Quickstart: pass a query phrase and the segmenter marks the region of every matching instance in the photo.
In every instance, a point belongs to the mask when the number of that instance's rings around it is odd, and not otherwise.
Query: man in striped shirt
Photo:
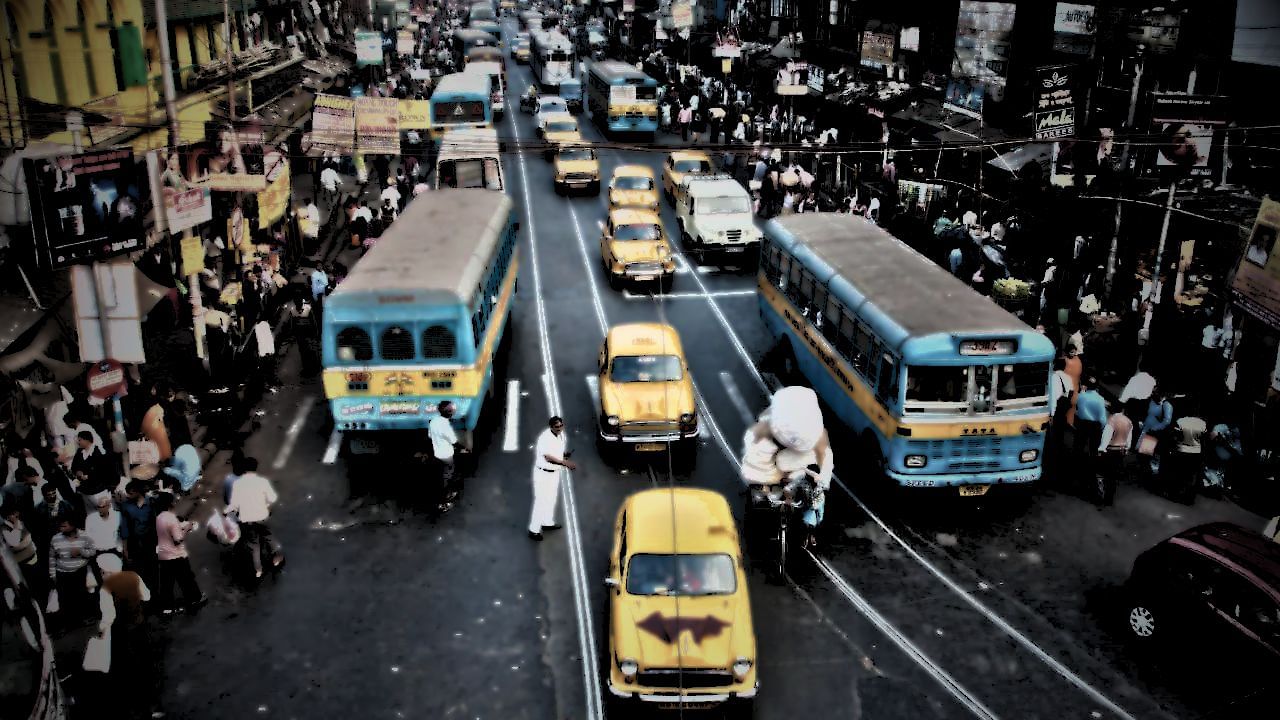
[[[54,582],[58,594],[60,613],[64,626],[73,627],[87,620],[89,608],[89,595],[87,587],[88,562],[96,553],[92,540],[87,536],[81,534],[73,519],[65,514],[57,519],[56,525],[59,529],[50,542],[49,565],[49,576]]]

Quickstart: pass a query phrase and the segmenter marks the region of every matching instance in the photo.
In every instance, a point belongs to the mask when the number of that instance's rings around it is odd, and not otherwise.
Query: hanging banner
[[[673,27],[677,29],[690,28],[693,24],[693,12],[692,5],[687,2],[680,2],[671,4],[671,15]]]
[[[47,269],[58,269],[81,263],[101,260],[137,250],[144,245],[144,201],[147,196],[148,183],[137,170],[131,149],[120,149],[23,160],[31,211],[31,219],[38,261]]]
[[[355,36],[355,42],[357,61],[357,67],[383,64],[383,46],[381,33],[372,31],[356,31]]]
[[[904,27],[900,30],[899,37],[899,49],[903,51],[918,52],[920,44],[920,27],[916,26]]]
[[[333,151],[342,155],[349,155],[354,151],[355,128],[355,100],[351,98],[324,94],[317,94],[314,102],[312,118],[312,146],[322,151]]]
[[[181,272],[185,277],[202,272],[205,268],[205,255],[202,238],[198,236],[185,237],[180,241],[181,263]]]
[[[1092,50],[1096,29],[1096,6],[1058,2],[1055,9],[1053,49],[1058,52],[1081,55],[1088,55]]]
[[[206,187],[195,187],[188,179],[186,173],[192,154],[192,148],[184,147],[174,151],[159,150],[148,153],[147,158],[148,173],[152,181],[152,196],[160,199],[159,208],[163,211],[157,214],[157,228],[174,233],[183,231],[212,219],[211,191]]]
[[[895,36],[891,33],[868,32],[862,33],[861,52],[861,64],[864,66],[881,68],[893,63],[895,47]]]
[[[267,183],[263,163],[263,128],[258,121],[214,121],[206,123],[206,142],[193,147],[187,159],[185,174],[187,182],[191,185],[218,191],[259,191],[265,189]]]
[[[1074,70],[1072,66],[1052,66],[1037,68],[1035,89],[1036,105],[1033,113],[1034,121],[1034,138],[1038,140],[1066,137],[1073,135],[1075,130],[1074,121],[1073,78]]]
[[[269,185],[266,190],[257,194],[259,219],[258,225],[259,229],[265,229],[285,216],[291,189],[291,180],[288,162],[281,162],[279,166],[281,170]]]
[[[1007,77],[1011,33],[1013,28],[1016,6],[1011,3],[961,1],[957,25],[955,46],[951,74],[953,79],[971,84],[981,83],[990,99],[997,103],[1003,100]]]
[[[424,130],[430,128],[429,112],[430,104],[428,100],[398,100],[399,130]]]
[[[1178,93],[1152,93],[1152,114],[1153,130],[1161,136],[1157,141],[1156,168],[1181,168],[1190,176],[1209,176],[1213,174],[1211,159],[1222,154],[1214,151],[1215,128],[1227,124],[1230,98],[1222,96],[1201,96]]]
[[[1277,242],[1280,232],[1280,202],[1265,197],[1236,270],[1232,285],[1232,291],[1240,305],[1250,313],[1262,319],[1274,328],[1280,328],[1280,247]]]
[[[399,111],[397,98],[372,98],[366,97],[356,100],[357,150],[362,153],[391,154],[400,154],[399,129]]]
[[[981,119],[983,113],[986,90],[984,83],[963,79],[952,79],[947,82],[943,103],[945,109],[972,117]]]

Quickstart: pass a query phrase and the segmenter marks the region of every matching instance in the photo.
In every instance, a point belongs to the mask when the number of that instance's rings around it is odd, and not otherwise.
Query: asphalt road
[[[423,478],[413,466],[391,461],[363,466],[324,463],[329,437],[326,406],[318,383],[297,379],[295,355],[281,369],[290,385],[267,402],[263,427],[248,442],[282,495],[271,525],[286,547],[289,563],[281,575],[249,590],[229,579],[214,546],[199,542],[194,563],[211,604],[198,614],[167,621],[165,705],[179,717],[597,718],[606,657],[604,577],[614,515],[625,495],[649,486],[675,484],[717,489],[740,507],[735,455],[746,427],[765,405],[772,378],[756,369],[770,344],[758,315],[753,276],[683,263],[670,298],[660,301],[610,290],[599,266],[597,221],[605,217],[606,198],[555,196],[550,166],[533,150],[507,156],[507,187],[522,216],[523,264],[508,379],[519,383],[509,394],[500,390],[462,503],[441,519],[417,513],[403,498]],[[1027,503],[868,501],[845,446],[837,445],[839,487],[830,494],[825,543],[816,556],[798,555],[786,583],[768,582],[763,568],[751,568],[749,586],[759,646],[758,718],[1144,718],[1241,717],[1241,706],[1221,687],[1195,691],[1173,667],[1141,663],[1122,642],[1114,604],[1134,556],[1162,538],[1199,522],[1222,519],[1257,525],[1261,520],[1232,505],[1201,498],[1193,508],[1172,504],[1136,487],[1122,486],[1115,506],[1101,510],[1067,493],[1042,488]],[[704,430],[694,471],[674,478],[663,467],[616,470],[597,458],[593,445],[593,396],[588,381],[605,328],[615,323],[658,320],[671,323],[681,336],[699,393]],[[532,442],[552,411],[564,415],[578,466],[557,510],[566,527],[539,544],[526,539]],[[622,162],[647,164],[659,172],[664,153],[602,144],[602,178]],[[498,126],[513,147],[534,140],[530,117],[514,110]],[[509,66],[512,99],[530,82],[528,69]],[[592,142],[604,139],[584,114],[582,132]],[[670,206],[663,204],[664,222],[675,229]]]

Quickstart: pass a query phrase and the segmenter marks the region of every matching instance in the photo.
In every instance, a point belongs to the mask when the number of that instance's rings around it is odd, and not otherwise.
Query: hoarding
[[[206,124],[206,143],[194,147],[189,157],[186,177],[191,184],[218,191],[260,191],[266,188],[263,147],[264,135],[262,125],[257,121],[211,121]]]
[[[900,30],[899,37],[899,49],[903,51],[918,52],[920,43],[920,27],[914,26],[912,27],[905,27]]]
[[[1180,168],[1192,176],[1208,176],[1212,174],[1211,160],[1220,155],[1214,148],[1215,128],[1226,124],[1228,117],[1228,98],[1220,96],[1202,96],[1179,93],[1152,93],[1152,114],[1153,130],[1160,136],[1156,141],[1156,168]]]
[[[121,149],[39,158],[27,158],[23,160],[31,211],[31,220],[38,260],[46,268],[57,269],[128,253],[144,245],[144,202],[147,197],[147,183],[135,165],[131,149]]]
[[[1073,87],[1074,68],[1070,66],[1037,67],[1035,92],[1036,102],[1033,113],[1034,121],[1034,138],[1038,140],[1068,137],[1074,134],[1075,126]]]
[[[1232,291],[1240,305],[1252,314],[1264,320],[1273,327],[1280,328],[1280,226],[1280,202],[1265,197],[1237,267],[1232,286]]]
[[[943,102],[944,109],[981,119],[984,108],[986,89],[983,83],[965,79],[955,79],[948,81]]]
[[[356,100],[356,113],[357,147],[360,152],[398,155],[400,151],[399,132],[399,110],[397,98],[376,98],[364,97]]]
[[[1055,11],[1053,49],[1058,52],[1081,55],[1088,55],[1092,50],[1096,29],[1096,6],[1071,3],[1057,2]]]
[[[312,135],[313,147],[323,151],[333,151],[343,155],[349,155],[353,152],[356,125],[355,112],[355,99],[333,95],[319,94],[315,97],[312,120]]]
[[[148,173],[152,180],[152,196],[157,199],[157,206],[162,212],[158,213],[157,228],[174,233],[183,231],[212,219],[212,206],[210,189],[192,184],[186,173],[194,148],[186,146],[173,150],[158,150],[147,154]]]
[[[257,193],[258,207],[258,229],[265,229],[269,227],[275,222],[283,218],[287,210],[291,187],[291,180],[288,162],[282,160],[279,164],[280,171],[276,174],[265,191]]]
[[[883,67],[893,63],[896,37],[891,33],[867,32],[862,33],[861,46],[861,64],[865,66]]]
[[[357,31],[355,35],[355,41],[357,61],[357,67],[383,64],[383,46],[381,33],[372,31]]]
[[[429,116],[430,104],[428,100],[410,100],[402,99],[398,101],[399,130],[423,130],[431,128]]]
[[[955,48],[951,74],[953,79],[982,84],[991,100],[999,103],[1003,100],[1007,80],[1011,33],[1013,28],[1016,7],[1013,3],[981,2],[961,0],[956,35]]]

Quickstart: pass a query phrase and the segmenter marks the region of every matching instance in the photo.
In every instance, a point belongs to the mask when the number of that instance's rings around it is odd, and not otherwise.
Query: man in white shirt
[[[318,239],[321,225],[321,215],[318,207],[311,198],[304,200],[303,207],[298,210],[298,215],[300,222],[301,230],[305,240],[309,243],[313,242]]]
[[[320,181],[325,193],[325,198],[331,206],[336,202],[338,198],[341,179],[336,169],[332,166],[326,166],[321,174]]]
[[[543,531],[559,529],[560,525],[555,523],[554,516],[560,480],[560,467],[575,471],[577,465],[569,460],[564,433],[564,421],[558,416],[552,416],[548,422],[548,428],[539,435],[536,445],[534,466],[532,471],[533,501],[528,533],[532,540],[539,541],[543,539]]]
[[[120,552],[124,549],[120,533],[121,527],[121,517],[119,512],[115,510],[110,494],[101,494],[95,498],[96,511],[87,515],[85,519],[85,533],[93,542],[98,552]]]
[[[439,468],[440,486],[443,499],[438,508],[441,512],[446,512],[454,506],[460,493],[460,484],[457,479],[455,457],[457,451],[466,452],[466,448],[459,448],[457,436],[450,421],[456,412],[456,406],[450,400],[440,403],[437,415],[429,421],[428,433],[432,446],[432,454]]]
[[[401,194],[395,182],[395,177],[389,177],[386,186],[382,191],[380,197],[384,205],[390,202],[390,204],[398,209],[400,205]]]
[[[243,466],[246,472],[233,484],[231,502],[226,509],[227,514],[236,513],[254,564],[255,577],[260,578],[263,574],[260,547],[265,541],[272,552],[274,566],[279,566],[283,561],[282,550],[266,523],[270,515],[270,506],[278,500],[278,496],[269,480],[257,473],[258,465],[256,458],[245,457]]]

